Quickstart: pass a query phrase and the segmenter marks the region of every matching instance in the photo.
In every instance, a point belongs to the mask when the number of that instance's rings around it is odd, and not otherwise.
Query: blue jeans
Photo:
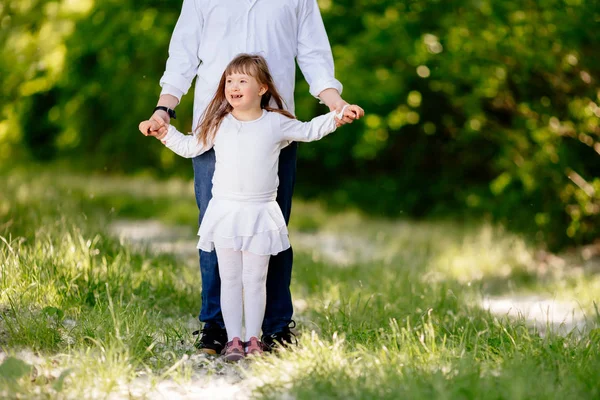
[[[293,258],[293,252],[291,248],[270,258],[267,280],[267,301],[264,320],[262,326],[263,334],[268,335],[279,332],[289,325],[291,321],[293,310],[290,288]],[[207,325],[224,327],[220,304],[220,280],[216,253],[200,251],[200,267],[202,282],[202,303],[199,319]],[[277,195],[277,201],[283,213],[286,223],[289,223],[293,190],[296,176],[296,164],[297,144],[295,142],[282,150],[279,159],[279,185]],[[213,149],[193,159],[194,177],[194,185],[197,205],[200,211],[199,223],[212,196],[212,180],[215,168],[215,154]]]

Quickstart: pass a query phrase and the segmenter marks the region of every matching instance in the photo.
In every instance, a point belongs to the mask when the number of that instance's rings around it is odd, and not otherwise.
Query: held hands
[[[334,109],[338,114],[336,117],[336,123],[337,127],[339,127],[346,124],[351,123],[355,120],[360,119],[364,114],[364,110],[357,105],[350,105],[344,101],[330,108],[333,112]]]
[[[157,115],[158,111],[157,113],[153,114],[150,120],[142,121],[139,125],[139,129],[142,134],[146,136],[151,136],[161,140],[166,136],[168,129],[168,122],[159,115]]]

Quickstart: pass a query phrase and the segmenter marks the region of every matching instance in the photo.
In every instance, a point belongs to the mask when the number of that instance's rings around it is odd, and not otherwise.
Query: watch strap
[[[175,110],[172,109],[165,106],[159,106],[155,107],[154,111],[161,110],[167,112],[170,118],[175,119],[176,119],[176,115]]]

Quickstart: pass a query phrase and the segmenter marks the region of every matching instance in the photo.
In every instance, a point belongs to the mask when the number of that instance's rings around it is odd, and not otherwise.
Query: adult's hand
[[[168,129],[168,122],[167,124],[161,116],[153,115],[149,120],[141,122],[138,127],[141,133],[146,136],[151,136],[161,140],[166,136]]]
[[[157,132],[160,127],[162,126],[169,125],[170,121],[170,118],[167,112],[163,110],[156,110],[153,114],[150,119],[150,121],[155,121],[159,125],[153,124],[150,127],[150,131],[147,133],[151,133],[150,136],[152,136],[156,137]]]
[[[349,105],[345,100],[339,99],[341,100],[331,105],[329,110],[338,112],[342,110],[344,106],[347,106],[343,116],[340,120],[336,118],[336,126],[339,127],[343,125],[352,123],[354,120],[359,119],[364,116],[364,110],[360,107],[356,105]]]
[[[348,123],[352,123],[354,120],[359,119],[364,115],[364,110],[357,105],[349,105],[347,104],[335,110],[339,113],[344,109],[344,113],[340,119],[336,118],[336,123],[337,127]]]
[[[162,106],[173,109],[179,104],[179,99],[173,95],[169,94],[164,94],[160,96],[157,106]],[[170,116],[166,111],[162,110],[155,110],[149,121],[161,121],[161,126],[168,126],[170,123]],[[153,125],[149,127],[152,134],[149,135],[155,137],[158,133],[158,127]],[[149,132],[141,132],[146,135]]]
[[[323,91],[319,94],[319,98],[329,107],[330,111],[339,111],[345,106],[349,104],[342,98],[337,90],[332,88],[328,88]],[[360,117],[364,116],[364,111],[361,107],[355,106],[359,108],[349,113],[345,113],[342,119],[336,119],[336,123],[337,127],[345,124],[352,123],[355,119],[359,119]]]

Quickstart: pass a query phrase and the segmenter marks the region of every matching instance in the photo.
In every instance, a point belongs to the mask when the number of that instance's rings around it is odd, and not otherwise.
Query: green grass
[[[335,398],[562,399],[599,397],[600,340],[599,317],[594,308],[599,286],[598,273],[571,257],[564,265],[544,259],[520,238],[486,224],[467,226],[451,222],[374,221],[357,212],[327,213],[319,205],[295,202],[291,242],[297,241],[293,286],[301,347],[240,366],[234,381],[258,398],[331,399]],[[200,305],[200,280],[198,268],[176,257],[125,244],[107,234],[108,224],[121,218],[152,218],[188,226],[193,240],[196,214],[190,182],[158,181],[148,178],[86,176],[50,171],[14,170],[0,178],[6,183],[0,193],[0,341],[0,396],[11,398],[89,398],[104,397],[143,398],[162,382],[175,382],[184,386],[217,378],[223,371],[222,362],[195,357],[191,331],[199,325],[194,321]],[[541,292],[560,298],[577,297],[589,315],[588,329],[561,337],[551,331],[541,336],[523,321],[497,317],[479,308],[478,301],[484,293]],[[337,262],[318,249],[300,246],[302,237],[337,237],[351,256]],[[145,382],[140,392],[130,390],[141,381]]]

